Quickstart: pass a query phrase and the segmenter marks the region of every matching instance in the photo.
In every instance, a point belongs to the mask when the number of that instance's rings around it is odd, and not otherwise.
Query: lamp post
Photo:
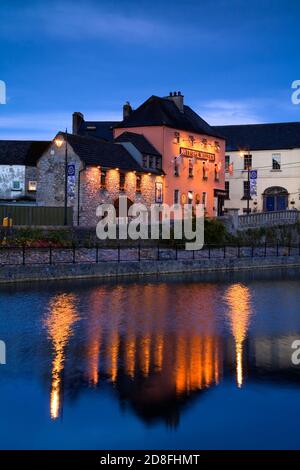
[[[67,134],[67,130],[66,128],[65,135],[65,160],[64,164],[65,168],[64,189],[64,223],[65,227],[68,224],[67,215],[68,193],[68,155]],[[64,140],[63,139],[59,137],[55,139],[55,143],[58,148],[60,148],[63,144]]]
[[[245,154],[245,151],[240,151],[240,155],[242,158],[246,155],[248,156],[247,171],[247,182],[248,186],[247,197],[247,214],[251,213],[250,212],[250,175],[251,167],[249,162],[250,160],[250,151],[248,147],[247,152],[247,154]]]

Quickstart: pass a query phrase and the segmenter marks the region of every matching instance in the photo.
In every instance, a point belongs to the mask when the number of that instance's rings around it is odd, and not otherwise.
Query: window
[[[193,159],[189,159],[188,168],[188,175],[189,177],[193,177],[193,169],[194,165],[193,163]]]
[[[217,163],[216,162],[214,167],[215,175],[215,181],[219,181],[219,168]]]
[[[188,204],[191,205],[193,204],[193,191],[188,191]]]
[[[202,203],[205,208],[206,205],[206,192],[203,192],[202,195]]]
[[[230,155],[225,155],[225,172],[229,172],[230,159]]]
[[[162,165],[161,164],[161,157],[156,157],[156,169],[161,169]]]
[[[174,132],[174,143],[175,143],[179,144],[180,142],[180,133],[178,132]]]
[[[244,157],[244,170],[247,170],[252,168],[252,155],[248,154],[245,154]]]
[[[249,199],[250,197],[250,182],[248,181],[243,181],[243,198],[245,199]]]
[[[149,156],[149,168],[153,168],[154,162],[154,157],[153,156]]]
[[[124,191],[125,189],[125,174],[124,172],[120,172],[119,175],[119,189],[120,191]]]
[[[246,214],[251,212],[251,208],[249,208],[249,212],[247,208],[243,208],[243,213],[245,213]]]
[[[230,199],[230,185],[229,181],[225,181],[225,190],[226,192],[225,199],[228,200]]]
[[[203,162],[202,172],[203,174],[203,180],[207,180],[208,179],[207,174],[207,163],[205,162]]]
[[[28,184],[28,191],[31,192],[35,192],[37,189],[37,181],[29,181]]]
[[[141,182],[142,176],[138,174],[136,176],[136,192],[140,193],[141,191]]]
[[[12,183],[12,190],[15,191],[21,191],[21,185],[20,181],[14,180]]]
[[[195,138],[193,135],[189,135],[189,142],[192,147],[194,146]]]
[[[107,171],[105,170],[101,170],[100,181],[100,187],[101,189],[105,189],[106,187],[106,179]]]
[[[143,155],[142,160],[142,166],[145,168],[149,167],[148,166],[148,157],[147,155]]]
[[[180,190],[176,189],[174,191],[174,204],[179,204],[179,191]]]
[[[280,170],[281,168],[281,154],[279,153],[274,153],[276,154],[272,154],[272,169],[275,170]]]
[[[174,163],[174,176],[179,176],[179,163],[177,159],[178,158],[175,158]]]

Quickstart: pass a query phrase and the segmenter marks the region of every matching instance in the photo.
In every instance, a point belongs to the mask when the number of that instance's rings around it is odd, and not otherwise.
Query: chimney
[[[129,102],[127,101],[123,106],[123,120],[124,120],[129,117],[132,112],[133,111],[131,106]]]
[[[78,134],[78,132],[82,123],[84,122],[84,116],[82,113],[78,112],[74,112],[72,118],[72,133],[74,134]]]
[[[172,100],[183,114],[184,110],[184,97],[181,93],[180,91],[176,92],[170,92],[169,96],[167,96],[167,99]]]

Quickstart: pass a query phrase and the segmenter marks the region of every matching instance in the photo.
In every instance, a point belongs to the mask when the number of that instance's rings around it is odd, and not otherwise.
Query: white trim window
[[[281,154],[279,153],[273,153],[272,156],[272,170],[281,170]]]
[[[29,181],[28,184],[28,191],[31,192],[36,192],[37,190],[37,181],[31,180],[33,181]]]
[[[21,186],[21,182],[18,180],[13,180],[12,183],[12,191],[20,191],[22,190]]]

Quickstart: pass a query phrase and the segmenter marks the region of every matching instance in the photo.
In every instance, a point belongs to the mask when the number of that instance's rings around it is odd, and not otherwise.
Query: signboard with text
[[[204,160],[215,161],[215,154],[193,149],[181,147],[180,150],[180,152],[181,156],[190,158],[194,158]]]

